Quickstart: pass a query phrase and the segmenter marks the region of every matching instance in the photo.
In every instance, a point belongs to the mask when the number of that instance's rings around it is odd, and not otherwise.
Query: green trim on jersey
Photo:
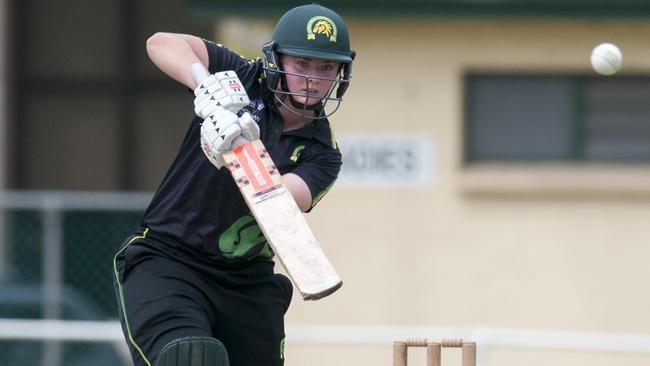
[[[322,191],[313,199],[312,204],[312,208],[326,195],[334,184],[335,184],[336,180],[334,180],[327,188]]]
[[[331,139],[331,145],[334,150],[338,150],[337,141],[336,143],[335,134],[333,129],[330,124],[329,128]]]
[[[118,286],[120,301],[120,306],[123,316],[128,338],[129,341],[132,345],[137,351],[143,359],[147,366],[151,366],[151,363],[137,344],[134,339],[132,335],[131,329],[129,323],[126,309],[124,292],[121,280],[119,273],[117,269],[117,257],[129,247],[132,243],[145,238],[149,230],[148,228],[144,230],[142,235],[134,237],[125,244],[124,247],[119,250],[114,257],[113,264],[114,273]]]
[[[280,359],[284,359],[285,345],[285,338],[283,338],[280,343]]]

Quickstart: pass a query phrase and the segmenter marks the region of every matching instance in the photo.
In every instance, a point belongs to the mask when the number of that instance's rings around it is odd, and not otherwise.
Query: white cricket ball
[[[602,43],[594,48],[591,54],[591,63],[594,70],[598,73],[604,75],[610,75],[619,71],[622,65],[622,54],[620,50],[616,45],[609,43]]]

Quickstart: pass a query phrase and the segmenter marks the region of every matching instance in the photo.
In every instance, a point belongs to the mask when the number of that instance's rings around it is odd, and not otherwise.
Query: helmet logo
[[[337,29],[335,23],[330,19],[326,17],[322,16],[315,16],[310,19],[307,24],[307,40],[315,40],[317,35],[323,35],[329,38],[330,42],[336,42],[337,33]]]

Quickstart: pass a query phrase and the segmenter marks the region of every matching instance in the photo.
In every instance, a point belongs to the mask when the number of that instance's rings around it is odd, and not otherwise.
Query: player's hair
[[[263,46],[264,71],[267,85],[279,103],[285,104],[284,99],[288,99],[294,108],[316,111],[316,118],[326,118],[337,110],[348,87],[351,79],[352,63],[356,53],[350,47],[350,42],[347,27],[342,18],[332,10],[317,4],[311,4],[296,7],[286,12],[279,20],[272,35],[272,40]],[[312,105],[304,105],[295,101],[292,95],[308,97],[306,94],[290,92],[287,87],[285,75],[303,76],[306,81],[319,78],[284,71],[280,57],[281,54],[312,59],[318,59],[338,62],[341,66],[335,79],[323,78],[333,82],[330,90],[324,98]],[[329,112],[325,112],[325,106],[330,101],[337,103]]]

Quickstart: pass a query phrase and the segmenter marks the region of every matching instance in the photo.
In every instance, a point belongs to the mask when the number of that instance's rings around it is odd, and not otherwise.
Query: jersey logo
[[[241,258],[249,258],[255,256],[259,256],[267,258],[271,258],[273,255],[263,233],[252,215],[245,215],[232,224],[219,238],[219,249],[225,257],[232,259]]]
[[[322,16],[315,16],[310,19],[307,24],[307,40],[315,40],[317,35],[323,35],[328,38],[332,42],[336,42],[337,36],[337,29],[335,23],[330,19],[326,17]]]
[[[300,155],[305,148],[305,145],[299,145],[294,149],[290,158],[291,161],[296,162],[297,162],[300,156]]]

